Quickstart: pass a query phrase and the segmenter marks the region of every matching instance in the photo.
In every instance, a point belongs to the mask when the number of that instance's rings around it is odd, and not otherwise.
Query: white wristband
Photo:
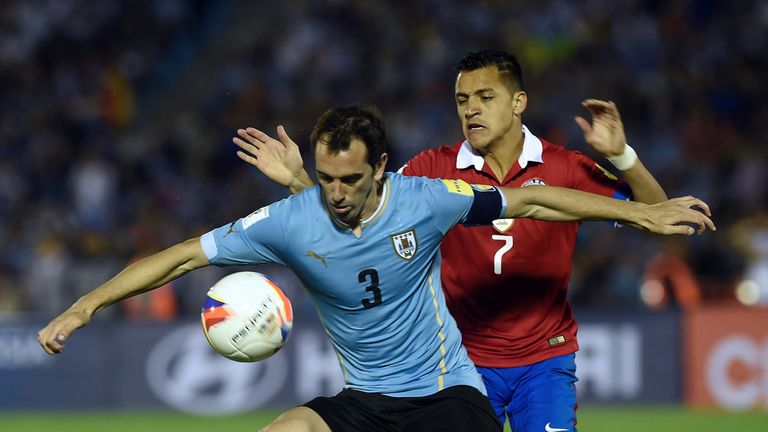
[[[621,155],[608,157],[607,158],[618,170],[622,171],[626,171],[632,168],[636,163],[638,159],[637,155],[635,151],[630,145],[625,143],[625,147],[623,152]]]

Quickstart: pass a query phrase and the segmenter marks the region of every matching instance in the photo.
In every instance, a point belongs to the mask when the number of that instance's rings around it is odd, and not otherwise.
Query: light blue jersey
[[[474,200],[473,189],[461,181],[428,179],[389,173],[384,183],[381,202],[374,214],[362,223],[362,235],[358,239],[349,228],[340,226],[328,216],[319,185],[260,209],[250,215],[202,235],[202,246],[210,262],[216,265],[278,263],[290,267],[302,281],[315,301],[322,323],[338,354],[347,388],[399,397],[426,396],[455,385],[471,385],[485,394],[485,388],[461,341],[460,332],[447,309],[441,284],[439,246],[445,233],[456,224],[465,220]]]

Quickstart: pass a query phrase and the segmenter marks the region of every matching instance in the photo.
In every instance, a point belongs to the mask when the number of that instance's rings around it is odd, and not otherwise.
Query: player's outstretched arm
[[[63,349],[65,340],[76,330],[88,324],[95,313],[104,308],[125,298],[154,289],[192,270],[209,264],[200,244],[199,237],[178,244],[134,263],[108,281],[82,297],[69,308],[38,332],[39,343],[48,354],[57,354]]]
[[[592,119],[591,125],[584,117],[575,116],[575,121],[582,130],[586,142],[598,152],[607,158],[620,170],[624,179],[631,188],[636,201],[651,204],[668,200],[666,194],[658,182],[637,157],[635,151],[626,144],[626,138],[623,124],[615,102],[592,99],[587,99],[581,103],[590,112]]]
[[[271,180],[283,186],[288,187],[292,194],[296,194],[315,184],[303,168],[303,162],[299,148],[286,132],[281,124],[277,129],[278,140],[274,139],[265,133],[255,128],[237,129],[238,136],[233,138],[233,142],[242,150],[236,153],[244,161],[257,168]]]
[[[524,188],[501,188],[507,202],[505,217],[524,217],[542,220],[555,221],[596,220],[611,220],[621,222],[640,230],[665,235],[675,234],[690,235],[697,233],[701,234],[707,229],[714,231],[716,227],[710,218],[711,213],[708,205],[699,199],[691,196],[672,199],[658,204],[648,204],[619,200],[581,191],[551,186],[533,186]]]

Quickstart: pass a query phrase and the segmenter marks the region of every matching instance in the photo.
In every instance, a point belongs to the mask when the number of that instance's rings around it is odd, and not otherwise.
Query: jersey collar
[[[363,227],[369,225],[381,216],[387,206],[389,199],[389,195],[390,185],[389,176],[387,176],[383,183],[382,197],[377,208],[372,215],[365,219],[360,222]]]
[[[525,125],[522,125],[522,131],[524,135],[523,149],[518,159],[518,162],[521,168],[526,168],[529,162],[534,162],[543,163],[542,155],[543,151],[543,146],[540,139],[531,133]],[[456,169],[464,169],[472,166],[478,171],[482,171],[485,161],[483,157],[465,140],[461,145],[461,147],[457,155],[456,164]]]

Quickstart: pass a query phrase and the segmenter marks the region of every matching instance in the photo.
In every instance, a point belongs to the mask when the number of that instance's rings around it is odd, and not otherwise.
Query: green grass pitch
[[[0,412],[0,431],[7,432],[188,432],[231,432],[242,431],[255,432],[278,415],[280,411],[258,411],[245,415],[214,417],[200,417],[170,412],[64,412],[59,413],[43,412]],[[748,432],[768,432],[768,412],[746,412],[732,413],[715,410],[692,410],[676,407],[635,407],[631,408],[603,407],[581,407],[579,411],[579,430],[583,432],[606,432],[611,431],[634,432],[668,431],[681,432],[725,432],[729,431]]]

